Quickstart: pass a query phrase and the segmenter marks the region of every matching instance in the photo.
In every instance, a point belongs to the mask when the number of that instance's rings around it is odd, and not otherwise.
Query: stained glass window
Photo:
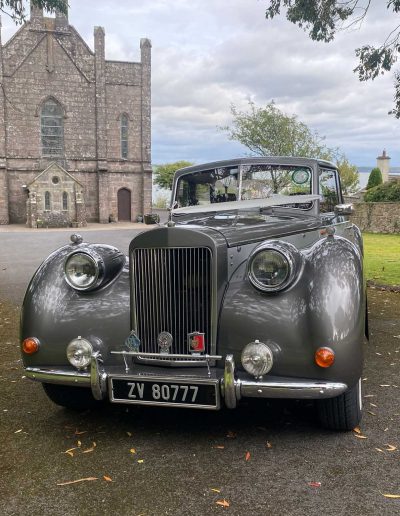
[[[64,119],[62,107],[53,99],[49,99],[43,104],[41,112],[41,131],[42,153],[43,156],[62,156],[64,148]]]

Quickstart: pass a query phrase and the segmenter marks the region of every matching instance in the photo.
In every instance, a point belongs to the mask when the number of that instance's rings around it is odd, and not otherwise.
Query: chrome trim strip
[[[25,370],[25,374],[29,379],[46,383],[83,385],[86,386],[90,386],[90,374],[86,372],[71,371],[65,370],[60,370],[49,368],[27,367]]]
[[[191,363],[193,361],[204,362],[214,360],[221,360],[223,356],[219,355],[203,355],[181,354],[171,354],[149,353],[140,352],[122,351],[111,351],[110,354],[124,355],[138,357],[148,358],[169,359],[190,359]]]

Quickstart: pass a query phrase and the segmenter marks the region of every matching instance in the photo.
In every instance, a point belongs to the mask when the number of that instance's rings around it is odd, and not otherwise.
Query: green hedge
[[[372,188],[367,191],[364,196],[364,200],[367,202],[400,202],[400,181],[394,181],[392,182],[388,182]]]

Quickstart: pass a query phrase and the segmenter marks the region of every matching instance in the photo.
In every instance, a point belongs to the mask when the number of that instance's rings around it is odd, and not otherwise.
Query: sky
[[[250,151],[236,142],[229,141],[227,135],[218,127],[231,124],[231,103],[246,111],[249,99],[261,107],[273,99],[279,108],[288,114],[293,114],[322,136],[329,147],[339,147],[353,163],[359,166],[375,166],[377,157],[385,148],[391,159],[392,166],[400,166],[400,147],[399,143],[400,121],[387,114],[393,105],[393,76],[391,72],[372,81],[360,83],[353,69],[358,65],[354,49],[365,44],[380,44],[398,23],[400,16],[387,12],[382,1],[374,0],[363,26],[339,33],[332,44],[313,42],[303,30],[291,24],[283,17],[271,21],[265,19],[267,0],[70,0],[69,20],[93,50],[93,26],[104,26],[106,35],[106,59],[140,61],[140,38],[146,37],[152,40],[152,160],[154,165],[183,159],[197,163],[248,155]],[[4,43],[17,29],[4,14],[2,36]]]

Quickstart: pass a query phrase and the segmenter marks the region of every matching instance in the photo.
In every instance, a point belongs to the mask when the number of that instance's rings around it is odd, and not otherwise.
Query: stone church
[[[94,27],[94,52],[90,49],[68,20],[68,16],[58,12],[53,18],[45,17],[41,9],[31,5],[30,18],[5,45],[0,41],[0,224],[25,223],[30,227],[81,226],[88,222],[135,221],[138,215],[151,211],[152,179],[151,156],[151,42],[147,39],[140,40],[141,62],[125,62],[105,60],[105,33],[103,27]]]

